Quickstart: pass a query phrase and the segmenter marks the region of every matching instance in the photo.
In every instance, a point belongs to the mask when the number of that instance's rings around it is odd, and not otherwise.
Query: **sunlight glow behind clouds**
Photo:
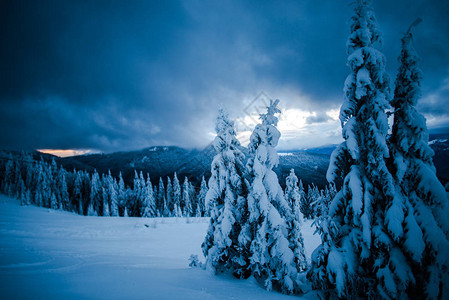
[[[324,112],[329,117],[327,121],[323,122],[308,124],[306,119],[311,116],[315,116],[318,112],[311,112],[293,108],[291,109],[283,109],[279,119],[278,128],[281,133],[281,137],[279,143],[278,150],[287,150],[311,148],[325,145],[341,143],[341,132],[340,121],[338,120],[339,110],[334,109]],[[241,119],[236,120],[237,137],[243,146],[247,147],[253,128],[259,123],[257,114],[248,115]]]

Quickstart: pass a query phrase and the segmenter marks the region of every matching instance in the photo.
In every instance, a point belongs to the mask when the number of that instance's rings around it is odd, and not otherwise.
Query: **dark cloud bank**
[[[95,149],[106,152],[141,148],[153,145],[178,145],[186,147],[202,147],[211,139],[217,107],[221,103],[236,117],[242,113],[246,102],[263,90],[273,98],[280,98],[285,108],[299,108],[317,113],[308,122],[326,122],[325,110],[339,107],[342,101],[342,85],[347,74],[345,46],[348,30],[347,21],[351,14],[350,1],[271,1],[184,1],[1,1],[0,36],[2,40],[0,67],[0,148],[15,149],[51,148],[58,149]],[[388,69],[393,81],[396,71],[401,35],[417,16],[425,20],[415,31],[415,47],[422,58],[421,66],[424,71],[422,113],[444,120],[437,125],[445,127],[449,112],[447,101],[449,86],[449,23],[447,19],[449,5],[448,1],[389,1],[374,1],[374,7],[384,38],[383,51],[387,58]],[[291,91],[282,99],[277,91]]]

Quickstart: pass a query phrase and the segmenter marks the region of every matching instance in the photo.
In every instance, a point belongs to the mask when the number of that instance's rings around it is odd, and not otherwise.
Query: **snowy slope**
[[[237,280],[223,276],[214,276],[201,269],[188,267],[188,257],[192,254],[196,254],[203,260],[200,247],[208,225],[206,218],[191,218],[188,223],[183,218],[155,219],[86,217],[64,212],[30,206],[26,207],[19,206],[18,201],[0,195],[0,294],[2,299],[209,299],[293,299],[275,292],[268,292],[259,287],[253,280]],[[312,229],[309,222],[303,225],[307,256],[317,245],[320,239],[312,234]]]

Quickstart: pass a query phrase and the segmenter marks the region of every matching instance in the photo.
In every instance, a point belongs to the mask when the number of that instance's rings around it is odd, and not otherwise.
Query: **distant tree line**
[[[148,174],[144,175],[136,171],[132,186],[126,186],[120,172],[119,178],[115,178],[110,174],[99,174],[95,171],[92,175],[85,171],[67,171],[53,160],[49,163],[43,160],[34,160],[30,153],[23,153],[19,155],[11,155],[0,160],[0,188],[2,193],[21,200],[22,205],[34,204],[38,206],[74,212],[81,215],[98,216],[162,217],[198,217],[209,216],[205,204],[205,196],[208,190],[206,182],[203,176],[199,189],[194,187],[187,177],[180,183],[176,173],[171,177],[167,177],[166,182],[160,177],[158,184],[153,185]]]
[[[0,188],[2,193],[21,200],[22,205],[32,205],[74,212],[81,215],[98,216],[162,217],[203,217],[209,215],[205,200],[208,189],[204,176],[199,187],[194,186],[186,176],[181,184],[176,173],[171,177],[167,177],[165,181],[160,177],[158,183],[153,185],[149,175],[144,176],[142,171],[135,171],[134,179],[131,186],[127,186],[120,172],[118,179],[113,177],[110,172],[100,175],[95,171],[92,175],[86,171],[75,170],[70,172],[57,165],[55,161],[47,162],[43,160],[35,160],[30,153],[24,152],[19,155],[11,155],[0,160]],[[313,219],[321,215],[321,209],[319,205],[322,201],[329,202],[335,194],[336,190],[334,185],[328,185],[322,191],[314,184],[305,189],[300,179],[296,184],[299,196],[299,208],[305,219]]]

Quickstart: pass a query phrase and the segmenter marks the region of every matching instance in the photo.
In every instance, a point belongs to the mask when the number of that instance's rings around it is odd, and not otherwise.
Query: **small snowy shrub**
[[[196,268],[204,268],[204,264],[203,263],[199,261],[198,255],[191,254],[189,258],[189,267]]]

